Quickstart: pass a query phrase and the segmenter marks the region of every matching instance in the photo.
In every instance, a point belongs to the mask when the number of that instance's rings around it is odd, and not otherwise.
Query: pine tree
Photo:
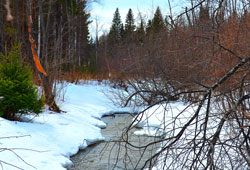
[[[109,39],[110,39],[114,42],[116,42],[120,40],[121,38],[121,32],[123,28],[120,14],[119,11],[119,10],[117,7],[116,10],[114,14],[113,21],[112,19],[112,24],[109,34]]]
[[[157,33],[164,30],[165,28],[164,20],[160,9],[158,6],[155,12],[154,16],[152,20],[151,30],[156,33]]]
[[[134,22],[134,18],[133,13],[131,8],[130,8],[127,14],[125,24],[125,34],[129,35],[130,34],[134,32],[136,27]]]
[[[145,26],[144,21],[141,17],[140,22],[137,28],[136,27],[136,32],[140,34],[145,34]]]
[[[121,38],[124,38],[125,34],[125,30],[123,24],[121,24],[121,27],[120,32]]]
[[[200,6],[199,17],[199,21],[202,22],[207,22],[209,19],[210,21],[209,10],[208,6],[204,7],[202,5]]]
[[[0,116],[9,119],[14,120],[16,113],[25,114],[34,113],[39,114],[42,110],[43,104],[43,100],[38,98],[38,93],[37,88],[33,86],[32,79],[32,73],[28,66],[23,66],[22,60],[21,63],[19,59],[20,53],[20,49],[21,45],[16,45],[16,44],[12,46],[12,50],[11,50],[8,55],[5,51],[5,55],[1,54],[0,61],[1,61],[0,68],[0,97],[1,95],[0,102]]]
[[[90,39],[89,24],[92,22],[88,19],[90,18],[90,13],[88,13],[86,7],[87,9],[87,2],[86,0],[82,1],[79,1],[78,4],[77,3],[79,10],[78,8],[79,13],[78,17],[82,19],[81,20],[79,24],[80,29],[78,31],[78,36],[79,34],[78,41],[78,47],[77,51],[79,51],[79,56],[77,57],[78,59],[78,61],[80,57],[81,59],[81,61],[79,61],[78,62],[81,69],[82,64],[85,62],[85,63],[89,62],[90,58],[90,49],[89,51],[90,45]],[[84,59],[87,60],[87,61],[84,61]]]
[[[143,42],[143,38],[145,35],[145,26],[144,21],[141,17],[140,22],[136,29],[136,34],[139,41],[140,42],[142,43]]]
[[[207,6],[203,7],[203,5],[200,6],[199,17],[197,21],[197,24],[196,24],[199,28],[201,31],[202,32],[206,32],[210,30],[211,30],[212,26],[211,23],[212,25],[211,19],[210,21],[209,7]]]
[[[146,32],[147,34],[150,33],[151,29],[152,31],[152,20],[149,19],[147,23],[146,30]]]

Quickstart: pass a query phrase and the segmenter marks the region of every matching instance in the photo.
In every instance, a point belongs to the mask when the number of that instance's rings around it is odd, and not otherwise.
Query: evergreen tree
[[[78,8],[79,13],[78,17],[82,19],[81,20],[79,23],[78,37],[78,43],[79,41],[77,48],[78,53],[77,60],[79,61],[77,61],[79,68],[80,69],[84,68],[83,66],[87,64],[85,63],[91,63],[86,65],[89,67],[84,69],[88,70],[91,64],[93,65],[96,62],[90,61],[92,60],[91,51],[92,46],[90,40],[89,24],[93,21],[91,21],[89,20],[90,16],[90,14],[87,10],[87,1],[85,0],[83,1],[79,1],[78,4]],[[81,71],[83,71],[82,69]]]
[[[145,28],[144,24],[145,26],[144,21],[141,17],[140,22],[137,28],[136,29],[136,34],[139,41],[140,42],[142,43],[143,42],[143,38],[145,35]]]
[[[199,17],[199,21],[202,22],[207,22],[209,19],[210,21],[209,10],[208,6],[204,7],[202,5],[200,6]]]
[[[140,23],[136,29],[136,32],[140,34],[145,34],[145,28],[143,18],[142,20],[141,18]]]
[[[156,33],[161,31],[164,30],[165,26],[163,17],[161,11],[159,7],[158,6],[155,12],[154,16],[152,20],[151,30]]]
[[[119,10],[117,7],[116,10],[114,14],[113,21],[112,19],[112,24],[109,34],[109,39],[113,41],[114,42],[116,42],[120,40],[121,38],[121,32],[123,28],[121,27],[123,27],[120,14],[119,11]]]
[[[152,28],[152,20],[149,19],[147,23],[146,30],[147,35],[151,30]]]
[[[25,114],[34,113],[39,114],[42,110],[43,104],[43,100],[38,98],[38,93],[37,88],[33,86],[32,79],[32,73],[28,66],[23,66],[19,60],[20,54],[20,49],[21,45],[13,45],[11,50],[8,55],[5,51],[5,55],[1,54],[0,74],[0,116],[9,119],[14,119],[16,114],[16,113]]]
[[[199,17],[197,21],[197,24],[196,24],[199,28],[201,31],[202,32],[206,31],[206,32],[212,29],[212,22],[210,18],[209,9],[209,7],[207,6],[203,7],[203,5],[200,6]]]
[[[120,32],[121,38],[124,38],[125,34],[125,30],[123,24],[121,24],[121,27]]]
[[[135,30],[136,26],[135,26],[133,13],[131,8],[130,8],[126,17],[125,26],[125,34],[128,34],[126,35],[133,33]]]

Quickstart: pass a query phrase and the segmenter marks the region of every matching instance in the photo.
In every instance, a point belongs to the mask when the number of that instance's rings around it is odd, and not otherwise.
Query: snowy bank
[[[103,139],[100,128],[105,127],[105,124],[100,120],[102,115],[116,111],[130,111],[129,108],[122,109],[113,105],[103,93],[105,91],[109,89],[109,87],[104,85],[96,85],[96,82],[92,82],[91,85],[80,85],[68,84],[65,88],[64,102],[62,102],[61,109],[67,112],[59,114],[46,110],[43,113],[36,117],[26,117],[23,119],[30,119],[30,122],[13,122],[0,118],[0,147],[9,149],[3,149],[0,155],[0,159],[2,162],[3,169],[16,170],[16,166],[22,169],[29,170],[37,169],[40,170],[46,170],[50,169],[57,170],[64,170],[71,165],[70,156],[77,153],[80,148],[85,148],[89,143]],[[15,166],[8,165],[7,163],[14,165]]]

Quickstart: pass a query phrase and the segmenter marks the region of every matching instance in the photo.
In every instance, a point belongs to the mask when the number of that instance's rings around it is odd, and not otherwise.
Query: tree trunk
[[[54,76],[53,73],[49,73],[46,77],[44,74],[39,73],[42,81],[42,84],[44,92],[45,102],[49,107],[50,110],[57,112],[61,112],[55,101],[55,93],[53,93]],[[46,69],[49,70],[48,59],[48,37],[48,31],[47,33],[49,23],[47,20],[47,24],[45,26],[43,11],[42,6],[43,4],[42,0],[39,0],[38,4],[39,6],[39,15],[42,29],[43,35],[43,39],[42,53],[40,53],[41,58],[45,61]],[[30,2],[31,1],[27,0],[27,11],[28,17],[32,15],[30,8]],[[51,5],[51,0],[49,4],[50,5],[48,15],[48,19],[49,21]],[[33,67],[35,68],[34,62],[32,62]],[[32,32],[34,30],[30,31]],[[33,29],[32,27],[30,28]]]
[[[44,92],[45,102],[49,107],[49,110],[54,111],[60,113],[61,111],[57,104],[56,105],[55,98],[55,94],[53,92],[53,81],[49,79],[49,76],[42,76],[42,80]]]
[[[5,49],[4,51],[5,46],[4,42],[4,38],[3,23],[4,16],[3,12],[1,12],[0,17],[0,53],[3,53],[4,55]],[[0,11],[3,11],[3,7],[4,6],[0,5]]]

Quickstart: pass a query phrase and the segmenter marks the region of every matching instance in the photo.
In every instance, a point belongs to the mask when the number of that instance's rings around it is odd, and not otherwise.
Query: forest
[[[92,22],[87,7],[90,3],[96,3],[96,1],[65,1],[61,0],[53,1],[32,0],[26,1],[19,0],[11,3],[10,10],[14,19],[8,21],[6,12],[1,12],[0,33],[1,31],[0,48],[2,54],[11,49],[11,44],[16,41],[22,43],[21,54],[26,57],[27,62],[33,67],[35,83],[43,85],[46,103],[52,106],[54,102],[53,82],[57,80],[77,81],[82,78],[105,79],[109,78],[115,81],[119,85],[126,87],[123,81],[127,78],[139,79],[157,77],[177,91],[185,89],[196,90],[201,86],[210,86],[222,76],[241,59],[249,56],[249,1],[191,1],[191,8],[176,16],[172,16],[171,7],[169,16],[163,16],[159,7],[155,11],[153,18],[147,20],[139,13],[136,21],[132,10],[128,9],[125,24],[122,23],[118,7],[114,13],[112,25],[108,33],[94,37],[90,37],[88,25]],[[244,73],[247,80],[247,70],[241,70],[220,88],[225,90],[237,84]],[[35,67],[36,63],[33,59],[33,50],[36,53],[47,76],[36,71]],[[0,11],[5,11],[5,1],[1,0]],[[29,43],[31,35],[33,42]],[[54,110],[60,110],[54,105]]]
[[[20,43],[20,58],[33,69],[33,83],[43,87],[44,101],[53,111],[62,112],[55,101],[56,91],[56,83],[62,81],[77,83],[82,79],[109,80],[113,88],[120,89],[127,92],[126,96],[121,93],[115,93],[120,105],[125,106],[135,105],[152,107],[158,104],[180,101],[197,106],[195,112],[177,134],[164,139],[165,145],[160,152],[152,156],[152,160],[168,149],[173,147],[178,148],[180,140],[187,129],[192,125],[196,126],[195,135],[185,144],[184,155],[186,162],[178,163],[179,168],[187,166],[196,169],[218,169],[223,162],[221,155],[225,154],[231,166],[250,167],[250,118],[249,109],[250,95],[249,91],[250,71],[250,2],[246,0],[189,0],[189,6],[175,16],[169,0],[169,15],[163,16],[161,7],[157,7],[152,18],[146,17],[140,13],[134,17],[135,11],[128,9],[125,22],[123,24],[118,7],[114,12],[112,23],[109,31],[91,38],[89,27],[91,22],[90,13],[87,7],[92,3],[98,3],[98,1],[90,0],[9,0],[0,0],[0,52],[4,54],[10,52],[14,43]],[[226,128],[231,129],[233,135],[220,138],[221,132]],[[215,107],[220,111],[217,115],[212,112]],[[201,110],[205,110],[205,114],[201,116]],[[187,157],[191,155],[191,162]],[[202,163],[206,158],[206,164]],[[214,124],[212,128],[211,120]]]

